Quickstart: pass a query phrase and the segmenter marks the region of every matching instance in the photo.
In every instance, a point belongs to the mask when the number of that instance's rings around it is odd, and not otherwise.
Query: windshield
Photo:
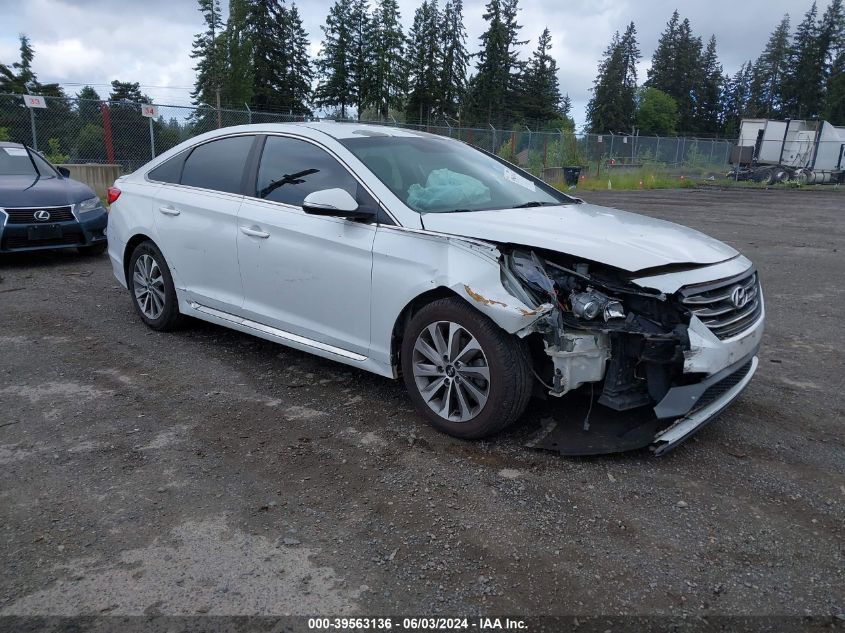
[[[0,146],[0,176],[10,176],[55,177],[56,173],[47,161],[42,158],[36,153],[28,150],[24,147],[18,146]]]
[[[373,136],[339,140],[358,158],[398,197],[414,210],[421,213],[463,212],[551,205],[570,204],[576,201],[521,171],[512,168],[498,159],[455,140],[438,138]]]

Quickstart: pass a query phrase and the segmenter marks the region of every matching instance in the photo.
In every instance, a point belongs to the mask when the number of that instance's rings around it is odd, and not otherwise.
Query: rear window
[[[159,165],[148,173],[148,178],[153,181],[176,184],[180,183],[182,173],[182,169],[187,155],[187,151],[185,151]]]
[[[194,148],[186,160],[182,171],[181,184],[196,187],[231,193],[242,193],[242,183],[245,166],[255,136],[235,136],[208,142]]]

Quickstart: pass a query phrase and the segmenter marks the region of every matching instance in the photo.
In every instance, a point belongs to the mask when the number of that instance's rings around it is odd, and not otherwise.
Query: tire
[[[93,244],[85,246],[78,247],[78,251],[81,255],[90,257],[99,256],[106,252],[108,246],[107,242],[103,241],[103,242]]]
[[[138,245],[131,254],[127,274],[127,284],[136,312],[148,327],[158,331],[168,331],[176,329],[181,323],[182,318],[178,308],[178,301],[169,267],[159,248],[152,241],[145,241]]]
[[[500,329],[494,322],[457,297],[437,300],[423,307],[411,319],[404,333],[401,351],[401,363],[404,380],[410,396],[418,410],[432,426],[451,436],[464,439],[478,439],[493,435],[518,419],[525,409],[531,396],[533,379],[529,357],[524,342]],[[449,357],[438,366],[433,362],[443,358],[443,350]]]

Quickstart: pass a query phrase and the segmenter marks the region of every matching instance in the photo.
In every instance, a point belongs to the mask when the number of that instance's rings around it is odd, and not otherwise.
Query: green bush
[[[48,141],[49,150],[45,155],[49,162],[56,164],[60,164],[68,162],[69,158],[69,155],[61,153],[59,145],[59,140],[56,138],[50,138]]]

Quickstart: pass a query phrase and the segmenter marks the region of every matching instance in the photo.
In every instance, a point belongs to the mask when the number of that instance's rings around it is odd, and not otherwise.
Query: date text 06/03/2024
[[[389,617],[353,617],[335,618],[308,618],[308,628],[312,630],[389,630],[393,629],[406,630],[527,630],[527,623],[521,619],[490,617],[469,618],[463,617],[452,618],[436,617],[406,617],[401,619]]]

